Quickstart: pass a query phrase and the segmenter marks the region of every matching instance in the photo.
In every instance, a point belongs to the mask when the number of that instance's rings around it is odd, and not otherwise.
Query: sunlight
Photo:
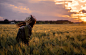
[[[85,22],[86,22],[86,17],[81,17],[80,19]]]
[[[86,21],[86,0],[54,0],[55,4],[58,4],[56,5],[61,4],[66,8],[64,9],[68,9],[70,11],[68,12],[73,12],[75,14],[71,14],[70,18],[74,18],[78,19],[78,18],[82,20],[82,21]],[[83,12],[84,9],[85,12]]]

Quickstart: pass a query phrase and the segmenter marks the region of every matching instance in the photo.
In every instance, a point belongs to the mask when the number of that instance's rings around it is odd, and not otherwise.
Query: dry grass
[[[16,25],[8,24],[0,24],[0,55],[76,55],[80,54],[82,55],[86,55],[86,51],[85,53],[86,49],[86,25],[70,24],[66,24],[68,25],[64,24],[65,25],[60,24],[51,24],[53,25],[49,24],[39,24],[35,25],[32,31],[33,34],[31,36],[30,41],[29,45],[30,43],[30,46],[24,45],[26,44],[19,42],[21,43],[17,43],[15,39],[18,31],[18,27],[17,29]]]

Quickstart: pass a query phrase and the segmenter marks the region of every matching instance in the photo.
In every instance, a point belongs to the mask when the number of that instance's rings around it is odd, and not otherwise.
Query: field
[[[16,38],[15,40],[18,30],[18,29],[15,24],[0,24],[0,55],[86,55],[86,25],[82,24],[78,25],[80,24],[36,24],[33,29],[32,32],[31,38],[30,39],[29,46],[28,46],[21,42],[19,43],[16,42]]]

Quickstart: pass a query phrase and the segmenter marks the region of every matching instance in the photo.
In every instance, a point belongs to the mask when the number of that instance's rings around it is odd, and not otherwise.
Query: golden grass
[[[0,24],[0,55],[74,55],[78,54],[77,55],[79,54],[84,55],[82,54],[86,55],[86,51],[85,53],[86,49],[86,25],[80,24],[81,25],[75,24],[63,24],[65,25],[59,24],[36,24],[33,29],[32,32],[32,33],[29,44],[31,45],[28,46],[21,42],[19,43],[16,42],[16,38],[15,40],[18,31],[18,27],[17,29],[16,25],[12,24]]]

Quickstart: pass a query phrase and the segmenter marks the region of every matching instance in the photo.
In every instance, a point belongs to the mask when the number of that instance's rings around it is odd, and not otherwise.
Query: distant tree
[[[11,20],[14,22],[16,22],[16,20]]]
[[[17,21],[15,20],[13,20],[11,21],[17,23]]]
[[[4,24],[9,24],[10,23],[8,19],[4,19]]]
[[[6,19],[3,21],[7,22],[10,20]]]

